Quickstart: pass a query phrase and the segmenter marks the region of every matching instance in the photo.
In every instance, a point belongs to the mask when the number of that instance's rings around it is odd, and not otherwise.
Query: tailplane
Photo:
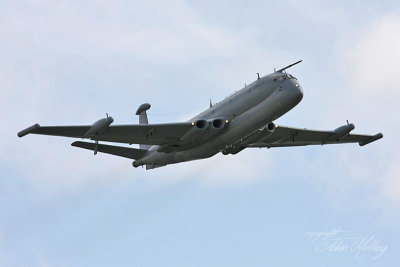
[[[71,144],[72,146],[81,148],[100,152],[110,154],[117,156],[128,158],[136,160],[140,159],[140,158],[144,157],[147,152],[147,150],[124,147],[109,145],[99,144],[86,142],[76,141]]]
[[[154,165],[146,165],[146,170],[157,168],[161,167],[166,166],[166,164],[164,165],[158,165],[152,164]]]
[[[148,124],[148,117],[146,111],[152,106],[148,103],[143,103],[145,104],[140,105],[136,112],[136,115],[139,115],[139,124]],[[141,144],[139,145],[140,149],[143,149],[148,150],[151,146],[152,145]]]

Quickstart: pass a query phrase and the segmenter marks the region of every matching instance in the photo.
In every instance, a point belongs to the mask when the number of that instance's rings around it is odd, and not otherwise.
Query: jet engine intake
[[[223,155],[227,155],[230,154],[234,155],[238,153],[246,148],[245,146],[234,146],[232,147],[226,148],[226,149],[221,151]]]
[[[193,127],[184,134],[180,139],[183,142],[185,142],[193,140],[197,135],[198,137],[198,132],[200,131],[204,133],[206,132],[204,132],[209,126],[209,124],[207,120],[196,120],[198,121],[194,121],[191,123]],[[160,151],[164,149],[162,146],[159,150],[161,150]]]
[[[196,128],[200,130],[205,130],[208,126],[208,122],[205,120],[197,120],[195,123]]]
[[[212,127],[212,128],[217,129],[221,129],[225,127],[227,125],[228,121],[228,120],[220,118],[221,119],[215,119],[211,121],[210,122],[210,123]]]
[[[272,122],[271,122],[267,124],[267,130],[271,133],[273,133],[275,131],[276,127],[276,125]]]

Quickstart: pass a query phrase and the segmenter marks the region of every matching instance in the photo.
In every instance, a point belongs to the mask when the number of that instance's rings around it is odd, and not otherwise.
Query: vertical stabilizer
[[[150,109],[151,105],[149,103],[145,103],[141,105],[140,105],[136,112],[136,115],[139,115],[139,124],[148,124],[148,119],[146,111],[149,109]],[[151,146],[151,145],[140,144],[140,149],[144,149],[148,150]]]
[[[140,105],[136,112],[136,115],[139,115],[139,124],[148,124],[148,119],[146,111],[149,109],[150,109],[151,105],[149,103],[145,103],[141,105]]]

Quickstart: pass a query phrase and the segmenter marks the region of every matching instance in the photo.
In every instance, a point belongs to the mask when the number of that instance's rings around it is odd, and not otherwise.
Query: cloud
[[[391,161],[389,165],[387,170],[383,173],[383,178],[381,182],[382,190],[382,195],[393,204],[395,204],[399,209],[400,207],[400,154],[397,154]]]
[[[395,71],[399,69],[398,16],[387,15],[350,29],[349,20],[353,15],[346,1],[344,9],[336,2],[331,5],[314,1],[311,6],[297,1],[275,3],[274,10],[286,12],[272,12],[269,18],[264,17],[271,3],[257,3],[257,8],[246,3],[238,8],[232,8],[233,2],[221,3],[212,2],[204,6],[205,14],[184,0],[159,3],[145,1],[81,2],[58,1],[10,2],[1,5],[0,40],[0,92],[2,101],[0,112],[6,117],[0,142],[0,208],[8,218],[0,223],[0,247],[4,262],[35,262],[49,266],[46,256],[65,258],[55,253],[61,240],[93,242],[83,231],[90,229],[97,240],[109,240],[92,223],[79,224],[80,220],[97,221],[98,217],[124,221],[136,204],[147,212],[155,207],[145,201],[134,201],[138,195],[160,195],[160,199],[169,194],[157,194],[158,190],[165,192],[171,187],[187,194],[193,193],[193,187],[186,191],[185,182],[208,190],[230,191],[224,189],[250,187],[269,181],[288,179],[289,190],[283,192],[288,202],[292,202],[291,190],[307,190],[312,186],[322,199],[315,206],[327,204],[323,201],[330,198],[342,212],[357,210],[357,203],[367,209],[369,204],[398,206],[400,192],[398,175],[400,163],[397,135],[400,123],[396,114],[399,86]],[[207,107],[209,97],[216,101],[254,79],[256,72],[266,73],[274,67],[283,67],[299,57],[305,62],[295,68],[296,76],[305,83],[306,96],[302,104],[283,118],[291,126],[294,117],[298,126],[320,127],[317,121],[330,126],[338,120],[358,118],[357,132],[374,133],[375,129],[384,131],[384,139],[360,149],[357,145],[270,149],[249,149],[233,156],[216,155],[212,158],[173,165],[149,171],[132,167],[131,160],[100,154],[94,157],[90,151],[69,147],[73,139],[31,135],[19,140],[16,136],[17,131],[38,121],[44,125],[71,124],[90,124],[109,111],[118,123],[136,123],[138,118],[133,115],[139,104],[149,100],[153,106],[151,111],[164,115],[163,120],[187,119],[193,115],[174,116],[179,110],[189,113],[198,107]],[[22,256],[17,253],[22,243],[25,252]],[[338,51],[330,50],[338,40]],[[362,10],[352,7],[357,14],[364,14]],[[329,65],[334,57],[340,64]],[[85,203],[90,206],[78,212]],[[121,235],[125,235],[122,229],[115,229]],[[272,197],[267,196],[263,201],[269,202]],[[312,88],[322,88],[317,92],[312,92]],[[309,219],[316,214],[304,214]],[[330,224],[325,218],[320,224]],[[70,229],[71,221],[78,223]],[[152,123],[158,118],[149,116]],[[209,18],[212,9],[214,19]],[[207,207],[201,202],[198,207]]]
[[[131,105],[136,99],[128,101],[117,96],[111,104],[109,92],[96,86],[101,84],[86,84],[85,91],[72,90],[67,87],[92,79],[102,82],[109,69],[97,69],[104,63],[111,65],[119,63],[111,58],[126,58],[132,61],[127,66],[135,70],[144,82],[138,86],[149,90],[135,90],[136,98],[141,94],[157,93],[159,88],[147,82],[152,78],[145,66],[190,66],[194,61],[201,75],[207,72],[209,83],[218,88],[240,88],[247,74],[264,68],[266,63],[289,61],[290,53],[279,48],[266,46],[259,37],[263,31],[254,24],[251,31],[248,26],[232,28],[210,22],[186,2],[176,0],[169,4],[143,2],[135,3],[135,9],[126,8],[125,4],[116,4],[109,8],[104,7],[105,3],[93,5],[83,2],[78,10],[67,2],[62,2],[61,8],[52,3],[44,5],[29,4],[21,11],[11,4],[3,13],[9,29],[2,28],[3,49],[11,52],[2,54],[2,93],[8,101],[1,107],[2,113],[10,113],[11,118],[1,145],[1,162],[17,162],[25,167],[22,177],[27,177],[33,188],[43,191],[76,193],[102,184],[115,183],[127,176],[153,177],[155,181],[162,181],[156,177],[161,173],[172,181],[186,181],[187,177],[197,177],[199,183],[205,186],[217,186],[251,182],[241,173],[246,173],[248,177],[264,176],[259,167],[269,162],[272,172],[276,159],[257,157],[257,151],[251,150],[227,157],[219,155],[207,160],[186,163],[137,174],[138,170],[132,169],[129,160],[107,156],[99,156],[94,159],[88,152],[69,147],[70,142],[65,139],[58,140],[47,137],[30,136],[18,140],[15,135],[17,131],[40,118],[46,118],[48,124],[73,123],[89,123],[99,116],[95,106],[106,106],[120,111],[122,106]],[[398,84],[394,71],[399,68],[398,35],[399,19],[394,16],[385,16],[361,29],[349,31],[342,38],[339,59],[347,67],[343,77],[347,82],[344,92],[352,94],[346,101],[357,99],[359,112],[352,115],[360,121],[369,121],[374,110],[374,119],[381,117],[378,111],[382,104],[390,102],[398,95]],[[347,111],[334,109],[326,114],[333,118],[345,118]],[[197,96],[212,92],[212,87],[206,91],[199,91],[189,101],[198,101]],[[390,131],[384,131],[385,141],[390,139]],[[167,105],[161,99],[152,106]],[[171,99],[171,104],[180,103],[179,99]],[[177,170],[181,174],[179,179],[174,174]],[[312,21],[318,20],[318,16],[314,13]],[[76,63],[66,61],[71,56]],[[118,75],[121,64],[113,74]],[[321,116],[329,125],[331,121]],[[202,66],[213,70],[201,70]],[[175,87],[175,82],[170,79],[171,85]],[[341,8],[334,12],[341,14]],[[185,120],[191,116],[181,116]],[[371,111],[366,115],[365,108]],[[305,147],[303,157],[307,156]],[[69,73],[65,77],[60,73]],[[79,65],[86,65],[82,70]],[[396,108],[388,105],[387,109]],[[130,81],[122,79],[121,83]]]
[[[133,103],[120,96],[124,89],[117,94],[111,93],[103,83],[118,80],[118,76],[107,80],[110,69],[101,66],[119,64],[114,58],[125,58],[131,61],[127,67],[136,68],[135,75],[147,77],[139,87],[147,90],[136,90],[134,96],[156,94],[160,90],[150,83],[146,63],[154,68],[158,65],[170,67],[174,65],[183,66],[201,63],[198,73],[210,73],[206,80],[214,83],[213,87],[226,88],[234,85],[238,90],[245,81],[239,83],[231,77],[238,78],[250,69],[256,70],[279,55],[266,48],[257,37],[257,30],[249,31],[246,27],[234,29],[209,22],[184,1],[173,1],[167,4],[159,3],[137,2],[134,9],[127,8],[125,3],[117,3],[111,7],[102,2],[96,5],[83,1],[76,7],[66,0],[56,4],[52,2],[27,3],[22,9],[12,3],[5,6],[1,13],[6,27],[1,28],[1,49],[8,52],[1,54],[1,96],[6,100],[0,108],[2,114],[10,114],[1,144],[0,160],[16,170],[20,165],[19,175],[25,179],[32,189],[55,196],[62,192],[77,193],[100,184],[112,182],[106,177],[124,177],[134,171],[129,160],[99,156],[94,161],[90,153],[69,147],[72,140],[61,138],[30,136],[18,140],[16,132],[38,121],[43,125],[72,124],[89,124],[99,117],[97,106],[127,112],[120,108]],[[181,177],[196,176],[201,172],[204,185],[228,183],[249,182],[238,171],[232,172],[239,166],[249,174],[256,174],[252,164],[259,161],[255,157],[245,154],[231,157],[217,156],[209,160],[184,164],[182,168],[173,166],[167,168],[178,169],[184,173]],[[207,61],[220,62],[229,59],[228,64],[213,64],[214,71],[202,70],[201,66],[210,67]],[[221,181],[228,169],[232,175]],[[171,99],[171,105],[179,103],[181,99]],[[108,170],[100,174],[99,170],[106,165]],[[176,85],[170,77],[168,87]],[[129,82],[129,77],[125,77],[120,83]],[[119,75],[119,67],[111,74]],[[161,98],[154,106],[159,103],[166,105]],[[153,176],[149,172],[140,176]],[[229,168],[228,162],[235,166]],[[173,172],[167,172],[172,178]],[[198,91],[203,95],[208,92]]]
[[[150,3],[146,1],[135,1],[135,3],[124,3],[118,2],[111,5],[102,2],[94,4],[90,2],[83,1],[77,4],[72,4],[66,0],[55,3],[47,0],[45,4],[39,5],[32,3],[27,3],[22,10],[16,5],[10,4],[5,6],[3,19],[11,29],[4,32],[3,38],[11,43],[16,42],[28,49],[32,45],[38,48],[45,48],[57,53],[62,52],[85,57],[93,57],[93,53],[87,52],[94,51],[122,56],[129,59],[154,64],[183,64],[190,61],[213,57],[222,57],[231,55],[236,47],[241,46],[242,42],[231,32],[221,27],[207,23],[184,1],[170,1],[166,3]]]
[[[348,74],[354,92],[361,96],[374,97],[382,97],[387,100],[400,97],[400,93],[398,89],[400,82],[396,77],[400,68],[400,50],[398,49],[400,45],[400,35],[395,33],[400,32],[400,16],[386,15],[371,23],[367,28],[351,34],[353,38],[349,38],[344,49],[346,49],[345,56],[344,66],[351,71]]]
[[[377,178],[372,181],[382,188],[379,193],[380,200],[385,199],[392,204],[400,207],[400,186],[399,182],[400,151],[392,148],[400,145],[398,138],[400,119],[396,114],[400,111],[398,105],[400,98],[400,81],[397,74],[400,67],[400,21],[400,15],[387,14],[380,17],[361,28],[344,33],[340,42],[339,56],[342,66],[341,71],[344,86],[339,97],[346,97],[343,101],[352,111],[356,118],[370,123],[368,128],[376,129],[376,132],[382,131],[385,137],[372,147],[369,154],[362,157],[379,171],[373,173]],[[362,173],[366,166],[359,166],[358,170]]]

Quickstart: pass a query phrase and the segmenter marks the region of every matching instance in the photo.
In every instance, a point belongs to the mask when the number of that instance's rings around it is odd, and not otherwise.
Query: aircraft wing
[[[354,129],[354,124],[342,126],[332,131],[325,131],[296,128],[281,126],[277,126],[274,132],[270,133],[264,129],[261,129],[252,134],[253,138],[251,141],[249,136],[248,138],[249,142],[244,147],[282,147],[297,146],[318,145],[331,144],[354,143],[359,143],[360,147],[382,138],[384,134],[380,133],[373,135],[350,134],[350,131]],[[257,135],[257,140],[253,139]]]
[[[194,126],[189,122],[184,122],[182,123],[152,124],[126,125],[111,125],[104,128],[100,133],[90,136],[86,136],[87,132],[91,129],[92,125],[74,126],[46,126],[42,127],[38,123],[18,133],[19,138],[29,134],[33,134],[48,135],[69,137],[82,138],[89,138],[94,140],[133,144],[139,144],[160,145],[172,143],[178,140]]]

